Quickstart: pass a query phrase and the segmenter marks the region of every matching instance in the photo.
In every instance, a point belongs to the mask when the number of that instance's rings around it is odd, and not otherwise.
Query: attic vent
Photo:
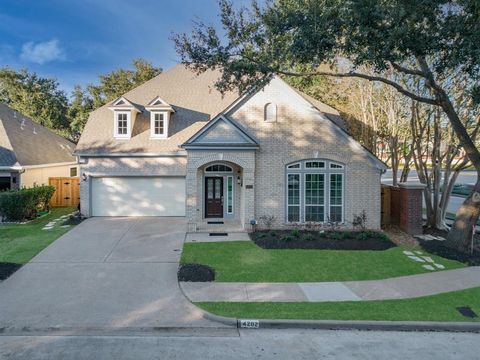
[[[163,104],[161,100],[156,100],[152,105],[154,106],[158,105],[162,105]]]
[[[126,103],[122,100],[119,101],[115,104],[118,105],[122,105]]]

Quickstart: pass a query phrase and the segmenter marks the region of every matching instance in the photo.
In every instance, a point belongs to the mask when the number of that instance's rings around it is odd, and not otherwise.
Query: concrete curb
[[[234,327],[238,327],[237,324],[237,319],[235,318],[225,317],[213,314],[208,312],[194,304],[190,298],[188,297],[183,288],[181,282],[177,282],[178,286],[182,294],[189,302],[203,313],[203,318],[209,320],[210,320],[221,323],[222,324]]]
[[[417,321],[366,321],[332,320],[284,320],[262,319],[244,319],[221,316],[206,311],[200,308],[204,313],[204,318],[227,325],[235,326],[240,329],[312,329],[335,330],[355,330],[378,331],[412,331],[435,332],[461,332],[480,333],[480,322],[439,322]],[[255,325],[248,326],[244,326],[241,322],[248,322]]]
[[[183,295],[195,306],[203,312],[203,318],[240,329],[312,329],[335,330],[354,330],[377,331],[422,331],[427,332],[431,331],[436,332],[461,332],[480,333],[480,322],[454,322],[388,321],[365,321],[331,320],[284,320],[262,319],[242,319],[217,315],[206,311],[194,304],[184,291],[179,281],[179,287]],[[241,324],[246,321],[250,323],[250,326],[245,326]]]
[[[397,321],[344,321],[322,320],[258,320],[258,329],[313,329],[336,330],[359,330],[382,331],[424,331],[447,332],[465,332],[480,333],[480,323],[470,322],[431,322]],[[243,320],[237,319],[237,327],[242,328],[241,321]]]

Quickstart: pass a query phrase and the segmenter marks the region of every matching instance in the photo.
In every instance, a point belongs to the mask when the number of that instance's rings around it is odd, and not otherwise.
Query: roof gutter
[[[12,166],[0,166],[0,171],[22,171],[23,169],[24,168],[19,165],[16,165]]]

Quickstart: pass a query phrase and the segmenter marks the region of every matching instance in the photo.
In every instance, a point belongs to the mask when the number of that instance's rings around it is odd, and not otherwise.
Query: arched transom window
[[[222,164],[215,164],[208,166],[205,170],[205,172],[233,172],[232,168],[226,165]]]
[[[304,160],[286,165],[286,221],[295,223],[300,222],[344,222],[344,194],[345,168],[344,164],[327,160]]]

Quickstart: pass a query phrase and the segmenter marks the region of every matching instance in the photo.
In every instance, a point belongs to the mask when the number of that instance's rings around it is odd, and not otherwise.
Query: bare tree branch
[[[375,81],[384,83],[391,86],[404,95],[414,100],[432,105],[439,105],[439,102],[435,99],[423,97],[415,94],[406,89],[397,83],[391,80],[378,76],[374,76],[361,73],[354,72],[342,73],[335,73],[319,71],[304,73],[300,73],[287,71],[277,70],[276,72],[287,76],[304,77],[318,76],[345,77],[355,77],[364,79],[370,81]]]

